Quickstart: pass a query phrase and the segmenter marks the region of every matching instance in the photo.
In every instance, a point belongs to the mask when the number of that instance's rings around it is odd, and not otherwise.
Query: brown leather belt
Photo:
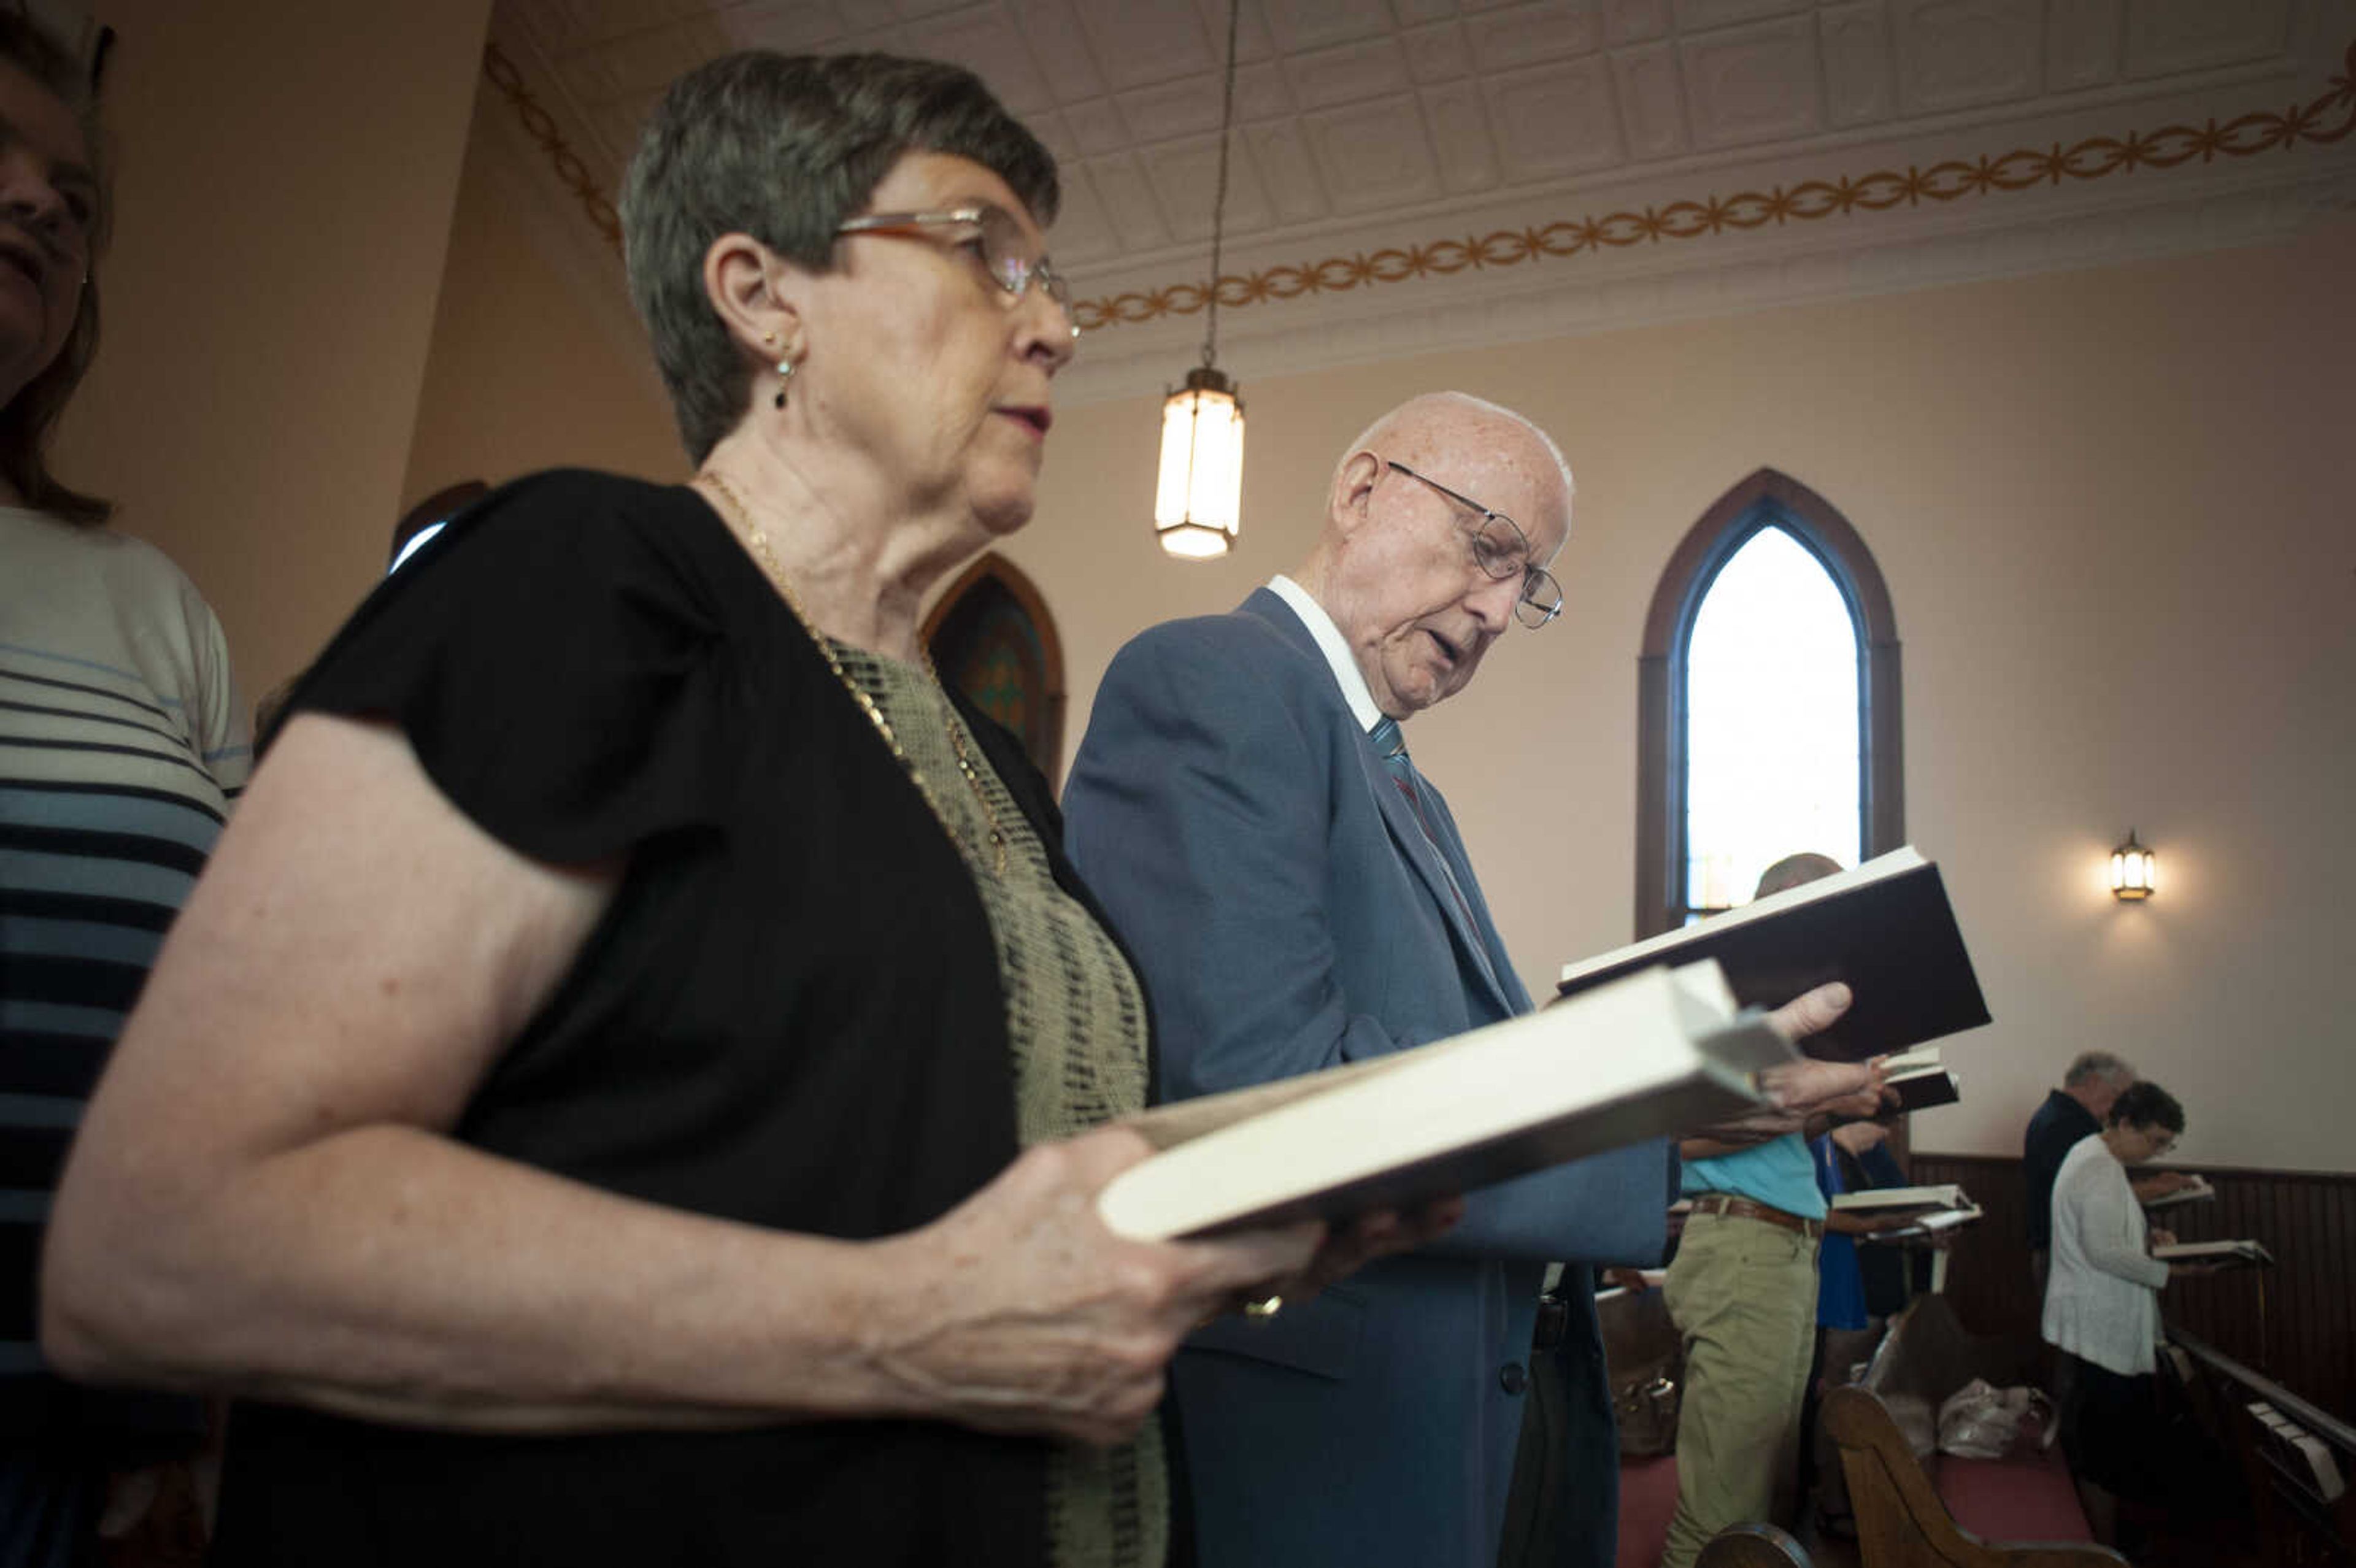
[[[1799,1233],[1812,1239],[1820,1238],[1824,1228],[1822,1221],[1804,1217],[1740,1197],[1728,1194],[1714,1193],[1697,1196],[1693,1200],[1693,1211],[1754,1220]]]

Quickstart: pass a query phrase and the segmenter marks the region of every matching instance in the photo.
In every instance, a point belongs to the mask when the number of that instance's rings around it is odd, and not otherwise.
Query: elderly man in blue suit
[[[1408,760],[1398,722],[1461,691],[1514,619],[1542,626],[1561,604],[1547,565],[1567,538],[1573,481],[1554,443],[1519,415],[1459,393],[1413,399],[1354,442],[1333,475],[1324,530],[1303,567],[1253,593],[1236,613],[1154,627],[1120,651],[1104,678],[1065,800],[1070,851],[1142,959],[1160,1019],[1160,1092],[1177,1100],[1382,1055],[1529,1010],[1444,800]],[[1477,1192],[1455,1231],[1427,1251],[1388,1259],[1274,1317],[1222,1318],[1194,1335],[1173,1369],[1205,1564],[1482,1565],[1496,1561],[1547,1264],[1655,1261],[1677,1178],[1670,1144],[1658,1140]],[[1588,1270],[1575,1265],[1547,1333],[1562,1335],[1571,1424],[1560,1539],[1541,1547],[1549,1562],[1607,1564],[1613,1555],[1617,1457]],[[1847,999],[1837,987],[1787,1009],[1794,1033],[1828,1022]]]

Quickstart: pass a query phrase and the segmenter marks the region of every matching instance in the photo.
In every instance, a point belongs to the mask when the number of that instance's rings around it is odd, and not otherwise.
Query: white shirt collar
[[[1303,588],[1282,573],[1272,578],[1267,586],[1288,604],[1301,619],[1325,658],[1347,704],[1362,730],[1371,731],[1385,716],[1376,704],[1342,633],[1321,604]]]

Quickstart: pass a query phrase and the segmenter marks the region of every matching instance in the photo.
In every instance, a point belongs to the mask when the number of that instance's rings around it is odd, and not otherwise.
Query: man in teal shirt
[[[1693,1203],[1665,1282],[1665,1301],[1683,1339],[1687,1360],[1676,1449],[1679,1494],[1669,1529],[1664,1568],[1689,1568],[1703,1544],[1726,1525],[1747,1521],[1791,1522],[1797,1471],[1799,1425],[1814,1344],[1817,1247],[1826,1210],[1805,1140],[1837,1116],[1871,1116],[1881,1105],[1879,1073],[1851,1097],[1815,1107],[1809,1124],[1745,1146],[1698,1136],[1681,1140],[1682,1191]],[[1838,864],[1821,855],[1802,854],[1778,861],[1762,875],[1755,898],[1837,872]]]

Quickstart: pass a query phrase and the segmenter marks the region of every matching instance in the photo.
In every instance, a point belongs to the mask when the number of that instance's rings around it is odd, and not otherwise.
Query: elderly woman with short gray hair
[[[98,1092],[60,1196],[48,1263],[45,1343],[82,1375],[235,1392],[217,1562],[1153,1564],[1170,1535],[1155,1410],[1166,1360],[1194,1322],[1274,1283],[1415,1241],[1445,1217],[1376,1221],[1332,1243],[1315,1226],[1152,1246],[1117,1240],[1095,1218],[1093,1193],[1145,1150],[1133,1133],[1087,1129],[1143,1105],[1150,1076],[1149,1008],[1125,955],[1062,856],[1051,795],[1009,738],[939,686],[918,642],[921,605],[943,574],[1027,519],[1074,320],[1041,235],[1058,203],[1054,161],[965,71],[906,59],[739,54],[676,83],[647,128],[623,200],[630,278],[698,473],[680,487],[568,471],[510,484],[468,512],[376,592],[305,677]]]

